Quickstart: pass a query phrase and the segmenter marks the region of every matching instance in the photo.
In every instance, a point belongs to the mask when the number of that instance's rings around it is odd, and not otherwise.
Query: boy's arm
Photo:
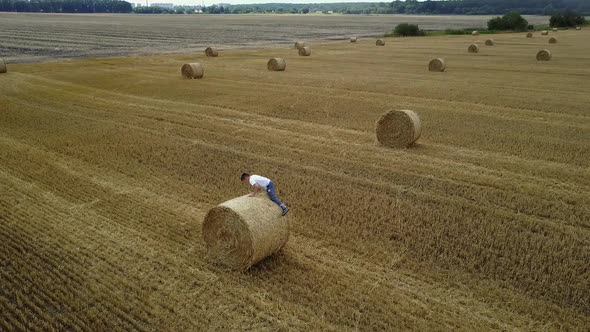
[[[254,184],[253,186],[253,190],[250,194],[249,196],[251,197],[255,197],[257,193],[261,191],[261,187],[257,184]]]

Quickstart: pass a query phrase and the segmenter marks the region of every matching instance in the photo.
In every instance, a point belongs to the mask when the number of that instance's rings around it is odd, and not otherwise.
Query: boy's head
[[[243,183],[249,185],[249,182],[250,174],[246,173],[242,173],[241,177],[240,178]]]

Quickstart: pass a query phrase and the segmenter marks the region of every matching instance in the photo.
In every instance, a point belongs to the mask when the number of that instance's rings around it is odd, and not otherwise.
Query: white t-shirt
[[[249,179],[249,183],[253,186],[256,184],[265,189],[271,181],[271,180],[265,177],[257,175],[251,175]]]

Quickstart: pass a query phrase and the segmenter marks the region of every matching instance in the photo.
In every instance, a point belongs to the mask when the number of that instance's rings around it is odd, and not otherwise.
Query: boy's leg
[[[287,206],[279,200],[277,196],[276,195],[274,185],[271,181],[267,187],[267,192],[270,199],[280,207],[283,211],[283,215],[285,215],[289,210]]]
[[[284,204],[280,201],[276,195],[274,185],[272,182],[270,182],[266,189],[269,197],[271,200],[282,208],[284,207]]]

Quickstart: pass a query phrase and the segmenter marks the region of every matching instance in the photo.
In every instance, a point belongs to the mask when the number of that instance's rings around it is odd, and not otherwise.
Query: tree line
[[[11,12],[35,12],[58,13],[130,13],[133,9],[129,2],[118,0],[0,0],[0,11]]]

